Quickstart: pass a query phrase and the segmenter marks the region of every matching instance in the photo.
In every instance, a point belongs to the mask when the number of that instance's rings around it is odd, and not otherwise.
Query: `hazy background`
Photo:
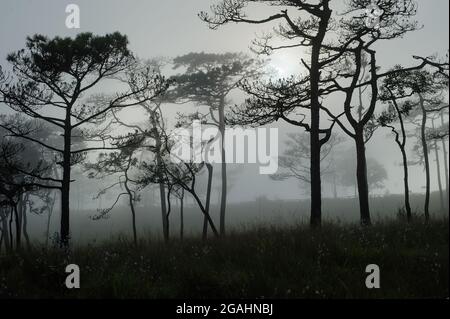
[[[250,54],[249,45],[256,35],[264,30],[271,31],[269,26],[228,25],[216,31],[210,30],[196,15],[202,10],[207,11],[214,1],[206,0],[134,0],[126,1],[112,0],[68,1],[54,0],[26,1],[22,0],[10,1],[0,0],[0,65],[6,66],[5,56],[9,53],[24,47],[26,36],[38,33],[51,37],[56,36],[72,36],[81,32],[92,32],[97,35],[118,31],[128,36],[131,50],[139,57],[144,59],[161,56],[173,57],[191,52],[209,52],[214,53],[243,51]],[[384,67],[390,67],[398,63],[405,65],[415,64],[412,55],[427,56],[436,53],[445,54],[449,46],[449,0],[420,0],[417,19],[424,27],[420,30],[409,34],[403,39],[384,43],[378,50],[378,63]],[[258,173],[258,165],[235,165],[229,168],[231,172],[230,182],[233,186],[228,195],[228,203],[254,202],[261,206],[261,200],[255,202],[255,198],[262,198],[297,201],[307,197],[295,181],[276,182]],[[399,151],[388,130],[380,129],[367,146],[367,156],[375,158],[386,168],[388,175],[384,189],[377,194],[400,194],[403,190]],[[279,76],[286,76],[301,71],[300,60],[302,53],[295,50],[285,50],[271,57],[271,66],[277,71]],[[89,199],[96,188],[95,181],[82,181],[91,185],[85,185],[79,180],[72,185],[73,195],[78,198],[72,201],[73,208],[97,208],[103,206],[101,202],[90,202]],[[81,12],[81,29],[69,29],[65,27],[66,5],[71,3],[79,4]],[[410,185],[412,192],[423,192],[424,175],[422,166],[412,166]],[[286,134],[297,130],[291,126],[277,123],[281,155]],[[169,122],[175,112],[180,110],[180,106],[168,106],[163,108],[165,116]],[[437,189],[434,154],[431,154],[432,191]],[[277,8],[252,8],[251,14],[257,16],[272,12]],[[160,212],[155,208],[150,215],[159,228]],[[158,197],[149,193],[143,199],[149,204],[158,202]],[[81,211],[78,216],[83,216],[80,223],[103,223],[90,221]],[[31,223],[38,223],[45,220],[45,216],[36,216]],[[52,223],[56,227],[59,220],[59,215],[56,210]],[[284,214],[296,213],[295,205],[285,211]],[[354,147],[349,140],[339,147],[345,148]],[[114,212],[122,213],[124,220],[128,223],[129,212]],[[237,94],[234,98],[235,103],[239,103],[243,97]],[[76,234],[79,228],[75,223],[71,228]],[[274,205],[273,213],[281,210],[279,205]],[[331,196],[329,191],[324,189],[324,197]],[[350,191],[343,196],[351,197],[354,192]],[[229,213],[227,220],[233,219],[233,213]],[[214,186],[220,185],[217,178]],[[133,113],[128,115],[133,120]],[[271,210],[266,204],[265,209]],[[296,132],[303,132],[302,128]]]

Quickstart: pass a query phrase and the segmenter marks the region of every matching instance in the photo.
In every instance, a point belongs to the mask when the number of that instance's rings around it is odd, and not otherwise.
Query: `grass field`
[[[252,228],[229,234],[225,239],[209,239],[206,243],[197,238],[187,238],[183,241],[174,240],[167,244],[157,241],[141,241],[136,248],[127,239],[119,238],[102,243],[77,247],[67,254],[57,249],[46,250],[35,246],[31,251],[0,257],[0,297],[5,298],[183,298],[413,298],[449,297],[449,229],[448,220],[433,221],[427,224],[419,222],[407,225],[402,221],[388,220],[362,230],[358,225],[336,224],[326,224],[319,230],[311,230],[305,224],[288,227],[264,227]],[[81,288],[68,290],[64,284],[66,276],[65,266],[72,263],[79,265],[81,272]],[[367,289],[365,285],[365,267],[369,264],[376,264],[380,267],[381,289]]]

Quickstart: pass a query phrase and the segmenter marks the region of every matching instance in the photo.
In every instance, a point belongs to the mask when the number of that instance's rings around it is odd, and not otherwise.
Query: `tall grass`
[[[409,225],[400,220],[386,220],[378,222],[372,227],[364,228],[350,224],[327,223],[319,230],[311,230],[305,225],[266,227],[258,226],[231,232],[226,238],[203,241],[194,237],[183,240],[173,240],[167,244],[157,241],[140,241],[137,248],[125,238],[118,237],[106,242],[74,248],[71,252],[65,253],[55,249],[47,250],[35,246],[32,251],[0,257],[0,297],[32,298],[226,298],[448,298],[449,233],[448,220],[431,221],[427,224],[417,221]],[[69,290],[63,285],[66,277],[65,266],[71,263],[79,265],[81,272],[81,288]],[[365,269],[368,264],[378,264],[381,274],[381,289],[367,289],[365,285]]]

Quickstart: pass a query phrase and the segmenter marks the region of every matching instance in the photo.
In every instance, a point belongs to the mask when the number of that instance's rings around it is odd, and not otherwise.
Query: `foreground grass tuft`
[[[228,234],[225,239],[210,239],[206,243],[196,238],[189,238],[183,241],[173,240],[169,244],[141,241],[137,248],[128,241],[120,238],[102,244],[80,247],[67,254],[56,249],[48,251],[38,248],[18,254],[0,257],[0,297],[5,298],[178,298],[425,298],[445,298],[449,296],[448,276],[449,256],[449,230],[448,219],[425,224],[417,222],[410,225],[396,221],[386,221],[364,229],[354,225],[325,224],[320,230],[312,230],[303,225],[287,228],[256,228]],[[72,263],[79,265],[81,272],[81,288],[69,290],[63,285],[66,277],[65,266]],[[377,264],[381,271],[381,289],[367,289],[365,285],[365,269],[368,264]]]

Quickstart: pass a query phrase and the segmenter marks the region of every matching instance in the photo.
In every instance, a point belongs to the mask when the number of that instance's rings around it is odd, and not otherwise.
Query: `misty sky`
[[[256,33],[265,30],[259,26],[237,25],[228,25],[216,31],[211,30],[196,16],[200,10],[207,10],[214,1],[208,0],[166,0],[162,1],[150,0],[100,0],[70,1],[52,0],[26,1],[22,0],[8,1],[0,0],[0,64],[4,66],[6,54],[24,46],[26,36],[39,33],[49,36],[73,36],[78,33],[87,31],[100,34],[118,31],[128,36],[131,50],[140,58],[149,58],[157,56],[167,56],[171,57],[197,51],[213,52],[240,51],[250,53],[248,48]],[[413,64],[412,55],[427,56],[436,53],[443,54],[448,50],[449,44],[449,0],[420,0],[417,20],[424,25],[423,29],[409,34],[403,39],[384,44],[378,48],[378,63],[387,69],[397,63],[408,65]],[[229,201],[250,200],[259,195],[282,198],[298,198],[300,191],[296,186],[296,182],[272,182],[265,176],[259,176],[257,167],[250,167],[241,173],[229,195]],[[390,192],[398,193],[402,191],[402,174],[399,168],[400,159],[398,150],[387,130],[380,130],[368,146],[368,156],[376,159],[387,167],[389,178],[385,185]],[[293,50],[280,53],[272,57],[272,65],[283,77],[301,69],[299,52]],[[81,11],[81,29],[68,30],[65,26],[65,6],[70,3],[79,4]],[[413,167],[412,172],[411,185],[412,191],[419,192],[424,182],[422,167]],[[260,9],[252,7],[251,15],[262,16],[277,9],[272,7]],[[286,131],[293,131],[292,127],[282,126],[279,134],[281,146]],[[436,189],[434,158],[432,154],[432,188]],[[350,140],[345,147],[352,147]]]

